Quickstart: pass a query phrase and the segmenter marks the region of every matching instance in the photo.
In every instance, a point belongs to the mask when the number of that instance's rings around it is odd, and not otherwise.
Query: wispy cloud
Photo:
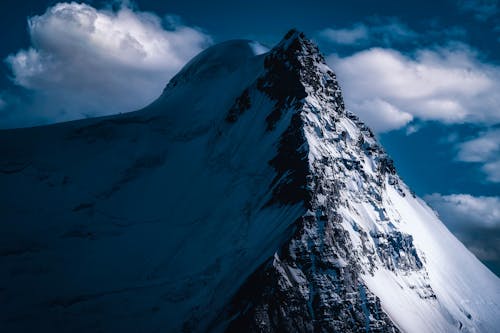
[[[496,183],[500,182],[500,159],[489,161],[483,165],[482,169],[487,175],[487,179],[492,182],[496,182]]]
[[[322,42],[331,43],[338,45],[367,48],[368,47],[380,47],[391,48],[402,45],[428,45],[432,40],[432,43],[443,40],[461,40],[467,36],[467,32],[463,27],[457,26],[442,26],[437,22],[433,21],[428,23],[426,29],[418,32],[397,18],[383,17],[372,17],[363,22],[358,22],[346,27],[328,27],[318,32],[317,36]]]
[[[415,39],[418,35],[415,31],[411,30],[408,26],[394,19],[388,19],[380,20],[380,19],[369,24],[365,23],[358,23],[346,28],[327,28],[320,31],[319,36],[326,40],[337,44],[350,45],[371,45],[376,44],[389,46],[394,42],[405,41]]]
[[[459,147],[458,159],[462,161],[471,162],[483,162],[494,158],[500,156],[500,129],[495,129],[488,131],[484,132],[474,139],[461,143]]]
[[[492,129],[481,133],[475,138],[458,144],[458,151],[457,158],[459,161],[483,163],[482,164],[481,170],[487,175],[487,179],[492,182],[500,182],[500,129]]]
[[[500,8],[498,0],[462,0],[458,2],[459,8],[463,11],[472,13],[477,20],[484,21],[489,19],[500,13]]]
[[[320,34],[323,37],[335,43],[342,44],[357,44],[368,40],[370,33],[366,25],[362,24],[356,24],[350,28],[338,28],[340,29],[327,28],[321,31]]]
[[[410,55],[388,48],[370,48],[345,57],[334,55],[328,56],[328,62],[336,72],[343,88],[346,106],[355,112],[378,132],[382,132],[403,127],[413,119],[440,121],[447,124],[466,123],[477,123],[489,125],[500,122],[500,67],[482,61],[476,52],[463,44],[451,44],[446,47],[419,49]]]
[[[185,26],[176,19],[168,20],[169,29],[165,29],[162,20],[154,14],[145,12],[135,11],[124,5],[118,11],[100,10],[86,4],[73,3],[59,3],[50,8],[42,15],[29,18],[28,29],[32,43],[32,47],[9,56],[6,60],[12,71],[15,83],[34,92],[36,103],[36,111],[29,107],[15,109],[11,112],[26,113],[13,119],[22,119],[24,126],[44,121],[51,122],[121,112],[131,111],[146,105],[157,97],[167,82],[187,61],[212,42],[210,37],[197,28]],[[0,118],[0,126],[5,124]]]

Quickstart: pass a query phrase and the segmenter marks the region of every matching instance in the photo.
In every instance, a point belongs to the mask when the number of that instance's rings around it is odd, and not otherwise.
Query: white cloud
[[[337,44],[350,45],[359,45],[378,44],[389,45],[394,42],[406,41],[417,38],[418,34],[402,23],[393,19],[384,19],[377,22],[372,22],[371,24],[357,23],[348,28],[326,28],[319,32],[320,37],[326,40]]]
[[[363,100],[358,103],[354,102],[349,106],[357,112],[355,113],[362,115],[363,120],[370,124],[372,128],[380,132],[393,130],[404,126],[413,119],[412,115],[399,109],[393,105],[382,99],[376,98]]]
[[[493,130],[481,133],[477,138],[464,142],[459,145],[458,159],[461,161],[470,162],[482,162],[487,161],[491,159],[500,155],[500,129]]]
[[[487,163],[483,165],[482,169],[487,175],[487,179],[492,182],[500,182],[500,159],[496,159],[498,160],[487,162]]]
[[[363,24],[355,24],[352,28],[342,29],[336,29],[328,28],[321,31],[320,34],[323,37],[329,40],[338,44],[355,44],[366,41],[369,37],[369,32],[367,27]]]
[[[446,224],[452,228],[467,227],[492,228],[500,228],[500,197],[494,197],[481,196],[475,197],[468,194],[462,194],[442,195],[434,192],[434,194],[423,197],[439,214]]]
[[[413,134],[419,131],[420,130],[420,126],[416,124],[413,124],[406,127],[406,135],[408,136]]]
[[[479,136],[470,140],[459,144],[457,157],[458,161],[483,163],[482,170],[487,176],[487,179],[492,182],[500,182],[500,129],[493,129],[479,134]]]
[[[37,114],[33,114],[33,119],[46,118],[49,122],[79,118],[85,115],[90,116],[129,111],[142,107],[155,99],[168,81],[188,60],[199,52],[211,42],[209,37],[198,29],[185,26],[174,20],[170,20],[171,29],[165,30],[160,19],[154,14],[136,11],[124,6],[117,11],[99,10],[85,4],[59,3],[50,8],[42,15],[29,18],[28,29],[32,43],[32,47],[9,56],[6,61],[10,65],[16,83],[37,93]]]
[[[482,62],[475,53],[464,45],[458,44],[445,48],[417,50],[412,57],[392,49],[380,48],[370,48],[346,57],[332,55],[328,57],[328,62],[336,72],[344,92],[347,107],[356,113],[377,131],[381,132],[402,127],[412,119],[434,120],[446,123],[471,123],[494,124],[500,122],[500,67]],[[373,101],[382,101],[386,111],[382,112]],[[389,108],[392,116],[387,117]]]

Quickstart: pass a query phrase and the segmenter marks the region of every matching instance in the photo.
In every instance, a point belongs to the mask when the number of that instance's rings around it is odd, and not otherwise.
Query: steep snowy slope
[[[500,281],[451,235],[424,202],[414,197],[396,173],[391,160],[377,143],[370,130],[345,109],[336,79],[315,46],[301,34],[293,30],[268,54],[258,55],[250,41],[233,41],[220,44],[199,54],[168,84],[160,98],[145,109],[127,114],[29,129],[0,131],[0,326],[7,332],[34,331],[196,331],[323,331],[494,332],[500,325]]]
[[[294,236],[275,253],[245,284],[226,311],[233,318],[228,329],[232,331],[279,331],[281,327],[289,331],[374,331],[445,332],[460,331],[495,332],[500,326],[500,281],[465,248],[443,225],[425,203],[413,195],[397,175],[392,162],[375,140],[371,131],[352,114],[345,111],[334,74],[327,68],[316,47],[298,33],[283,42],[267,56],[266,64],[269,71],[276,71],[284,62],[287,71],[298,73],[302,87],[299,96],[306,95],[295,108],[296,125],[301,135],[297,147],[305,147],[307,176],[304,185],[308,190],[302,199],[307,211],[298,223]]]

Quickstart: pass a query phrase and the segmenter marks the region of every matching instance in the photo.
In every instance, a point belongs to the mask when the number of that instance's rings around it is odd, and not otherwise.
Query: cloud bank
[[[356,113],[376,131],[381,132],[401,128],[414,119],[429,121],[439,121],[447,124],[466,123],[495,124],[500,122],[500,67],[482,62],[476,53],[463,44],[455,44],[447,47],[431,49],[419,49],[410,56],[394,50],[386,48],[372,48],[358,52],[346,57],[332,55],[328,57],[328,62],[336,72],[344,92],[347,107]]]
[[[191,58],[211,43],[210,37],[198,29],[183,25],[177,20],[169,20],[170,28],[166,31],[159,16],[150,13],[134,11],[124,5],[117,11],[99,10],[86,4],[59,3],[49,8],[43,15],[31,17],[27,23],[32,45],[28,50],[21,50],[5,59],[11,68],[15,83],[34,92],[36,109],[19,107],[11,112],[27,113],[23,115],[18,114],[10,118],[22,120],[22,125],[32,124],[47,121],[51,122],[130,111],[144,106],[158,97],[168,80]]]

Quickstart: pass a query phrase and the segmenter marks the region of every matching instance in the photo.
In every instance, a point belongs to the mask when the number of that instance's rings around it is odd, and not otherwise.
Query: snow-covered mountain
[[[441,223],[435,213],[409,190],[397,174],[392,162],[371,132],[355,115],[345,110],[339,85],[315,45],[293,29],[271,52],[260,54],[252,41],[231,41],[209,48],[193,59],[170,81],[160,98],[145,109],[127,114],[26,129],[0,131],[0,326],[3,332],[47,331],[76,332],[100,331],[107,332],[329,332],[495,332],[500,326],[500,280],[473,256]]]

